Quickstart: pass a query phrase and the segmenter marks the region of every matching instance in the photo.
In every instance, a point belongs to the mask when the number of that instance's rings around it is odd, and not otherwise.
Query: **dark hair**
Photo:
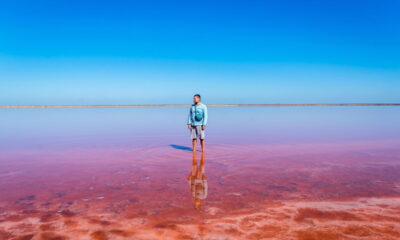
[[[194,97],[197,97],[201,99],[201,98],[200,94],[195,94]]]

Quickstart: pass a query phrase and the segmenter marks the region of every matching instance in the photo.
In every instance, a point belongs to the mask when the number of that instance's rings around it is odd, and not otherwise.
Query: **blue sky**
[[[2,3],[0,9],[0,104],[119,104],[188,103],[194,93],[202,93],[205,102],[214,103],[323,103],[352,102],[400,102],[400,2],[395,0],[337,1],[114,1],[51,1],[47,0],[27,1],[14,0]]]

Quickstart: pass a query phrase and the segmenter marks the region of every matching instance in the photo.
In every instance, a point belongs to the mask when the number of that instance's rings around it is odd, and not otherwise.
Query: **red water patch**
[[[294,219],[299,222],[303,221],[307,219],[330,220],[352,221],[362,221],[363,219],[358,217],[355,215],[348,212],[342,211],[323,211],[318,209],[308,208],[300,208]]]

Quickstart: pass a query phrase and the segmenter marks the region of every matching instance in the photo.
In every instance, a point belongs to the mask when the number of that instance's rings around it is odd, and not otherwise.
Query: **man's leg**
[[[204,152],[205,148],[205,142],[204,141],[206,140],[202,139],[200,140],[202,152]]]
[[[197,139],[197,135],[196,128],[193,126],[192,125],[191,131],[192,147],[193,152],[196,152]]]
[[[193,152],[196,152],[196,149],[197,141],[198,140],[194,139],[192,141],[192,146]]]
[[[204,152],[205,148],[205,130],[203,130],[201,126],[199,126],[200,136],[200,140],[202,152]]]

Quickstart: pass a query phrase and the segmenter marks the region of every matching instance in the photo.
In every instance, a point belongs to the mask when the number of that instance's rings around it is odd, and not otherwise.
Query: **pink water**
[[[2,120],[0,144],[0,239],[191,239],[400,239],[400,128],[397,122],[400,116],[400,107],[333,107],[305,108],[210,108],[210,121],[207,131],[207,149],[203,156],[199,151],[194,157],[190,149],[190,142],[185,123],[187,108],[84,109],[13,109],[1,110]],[[204,179],[208,185],[206,198],[198,200],[192,193],[204,193]],[[194,190],[187,178],[191,175],[200,180]],[[192,166],[193,156],[200,167]]]

